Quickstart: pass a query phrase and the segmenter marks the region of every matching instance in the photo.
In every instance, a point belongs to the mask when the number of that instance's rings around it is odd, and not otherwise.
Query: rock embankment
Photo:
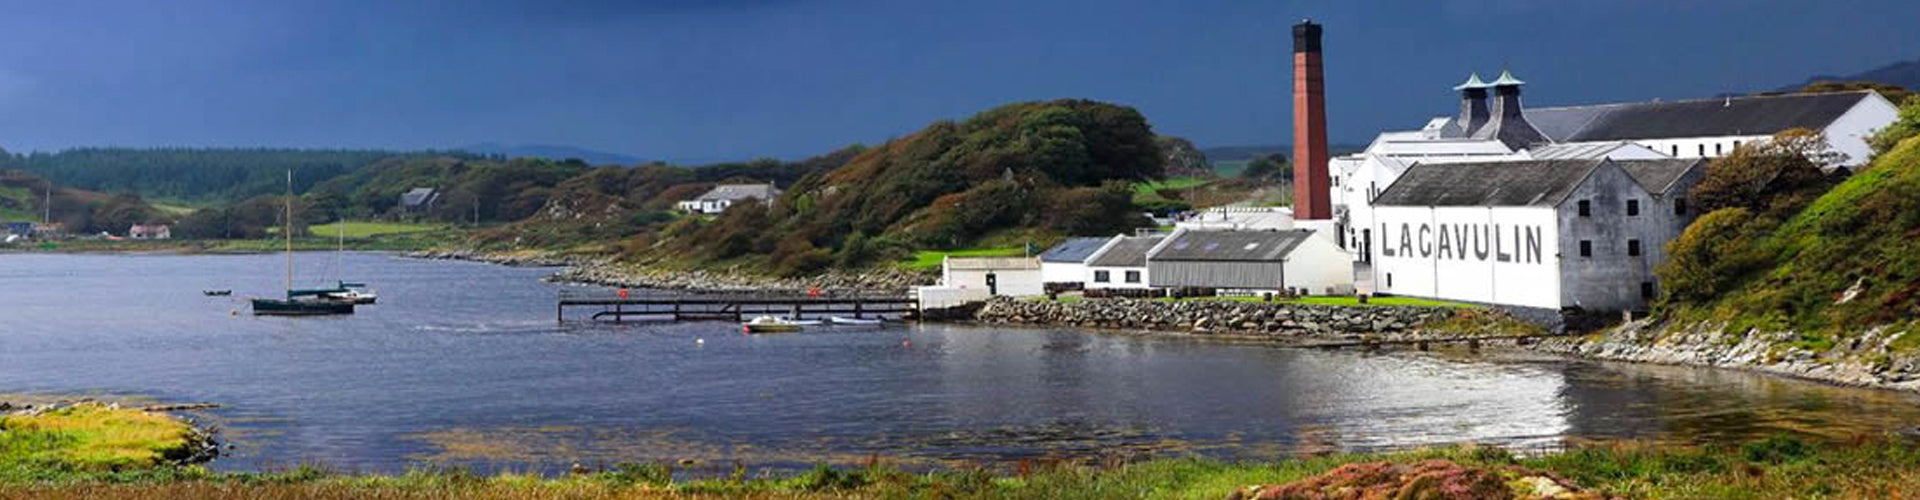
[[[987,323],[1025,324],[1191,333],[1207,335],[1264,337],[1279,340],[1302,338],[1346,340],[1416,340],[1438,334],[1427,330],[1426,326],[1452,317],[1455,309],[1439,307],[1361,306],[1331,306],[1202,300],[1168,301],[1128,299],[1089,299],[1076,302],[1035,301],[995,297],[977,312],[974,320]]]
[[[1801,344],[1798,332],[1727,332],[1724,325],[1703,323],[1686,326],[1665,325],[1647,319],[1624,324],[1597,335],[1575,338],[1550,339],[1536,344],[1535,348],[1547,352],[1599,360],[1712,367],[1753,371],[1851,386],[1914,391],[1920,391],[1920,352],[1896,348],[1895,343],[1903,336],[1920,332],[1874,328],[1828,346]]]
[[[565,267],[545,280],[550,282],[671,290],[721,291],[818,288],[829,289],[856,289],[878,291],[905,291],[917,286],[933,284],[935,276],[889,268],[851,271],[838,269],[816,276],[800,278],[775,278],[740,272],[700,270],[670,270],[618,264],[603,259],[555,252],[487,252],[468,250],[440,250],[407,254],[415,258],[474,261],[512,266]]]

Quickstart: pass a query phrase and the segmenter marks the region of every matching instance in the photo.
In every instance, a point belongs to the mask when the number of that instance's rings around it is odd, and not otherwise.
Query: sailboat
[[[353,302],[326,299],[327,294],[339,291],[338,289],[319,289],[299,290],[293,288],[294,263],[291,239],[293,223],[292,196],[292,178],[290,168],[287,173],[286,219],[282,231],[286,243],[286,299],[255,298],[250,301],[254,315],[289,316],[307,316],[349,314],[354,312]]]
[[[377,294],[364,283],[347,282],[342,280],[337,282],[337,289],[323,296],[328,299],[364,305],[377,303]],[[344,230],[346,221],[343,217],[339,222],[337,249],[333,269],[344,269],[340,263],[340,256],[344,254]]]

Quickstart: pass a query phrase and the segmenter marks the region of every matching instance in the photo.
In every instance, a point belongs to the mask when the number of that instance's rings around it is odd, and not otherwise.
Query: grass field
[[[83,404],[36,415],[10,415],[0,418],[0,464],[22,464],[92,471],[155,467],[162,464],[167,457],[185,452],[190,443],[191,429],[186,423],[163,414]]]
[[[385,235],[402,234],[435,231],[450,227],[443,224],[404,223],[390,222],[350,222],[315,225],[309,227],[309,234],[315,237],[336,237],[344,227],[344,237],[349,238],[367,238]]]
[[[1026,248],[1021,246],[971,249],[951,251],[936,251],[928,250],[915,252],[912,261],[902,261],[902,265],[910,269],[923,271],[940,269],[946,256],[963,257],[1017,257],[1027,255]]]

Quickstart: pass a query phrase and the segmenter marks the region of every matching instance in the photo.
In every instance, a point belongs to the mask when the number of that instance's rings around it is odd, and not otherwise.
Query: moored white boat
[[[835,325],[858,326],[875,326],[884,324],[884,319],[874,318],[870,319],[856,318],[852,318],[840,316],[834,316],[829,318],[829,322]]]
[[[759,316],[743,324],[744,333],[787,333],[800,331],[803,325],[797,322],[774,316]]]

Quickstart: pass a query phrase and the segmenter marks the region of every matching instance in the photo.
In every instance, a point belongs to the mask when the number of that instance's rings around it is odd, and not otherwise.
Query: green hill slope
[[[1867,167],[1822,195],[1797,214],[1750,242],[1760,264],[1738,277],[1738,283],[1718,299],[1699,306],[1682,308],[1682,315],[1727,322],[1736,327],[1754,327],[1770,331],[1802,331],[1803,342],[1816,345],[1828,344],[1849,334],[1871,327],[1912,321],[1920,316],[1920,235],[1920,138],[1910,138],[1878,157]]]

